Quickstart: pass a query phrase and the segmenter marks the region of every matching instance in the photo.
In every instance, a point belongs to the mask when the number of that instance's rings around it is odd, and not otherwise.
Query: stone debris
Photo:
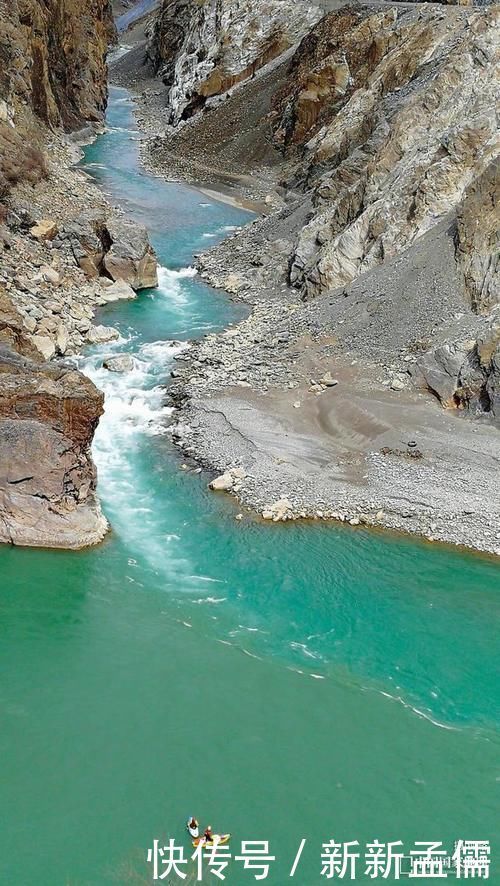
[[[56,236],[58,232],[58,228],[56,222],[50,219],[42,219],[30,229],[31,235],[36,239],[42,241],[52,241]]]

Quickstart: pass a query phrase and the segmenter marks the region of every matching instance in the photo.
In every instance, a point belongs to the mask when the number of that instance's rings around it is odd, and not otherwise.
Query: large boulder
[[[106,225],[105,213],[94,210],[90,210],[82,213],[71,221],[66,223],[59,233],[57,240],[58,244],[68,242],[76,262],[88,277],[98,277],[102,272],[102,264],[105,252],[111,244]]]
[[[93,209],[82,213],[66,224],[60,232],[56,241],[60,246],[65,242],[69,244],[76,262],[89,277],[106,276],[116,282],[116,286],[102,296],[106,300],[114,300],[133,297],[133,291],[158,286],[156,255],[149,242],[146,228],[135,221],[119,216],[109,218],[101,211]]]
[[[158,286],[156,255],[149,242],[146,228],[140,224],[125,218],[118,217],[107,221],[107,229],[111,243],[109,250],[104,254],[103,264],[105,271],[113,280],[126,282],[135,290]]]
[[[121,373],[133,370],[134,366],[134,361],[132,355],[128,354],[120,354],[109,357],[103,361],[103,367],[109,371]]]
[[[411,371],[415,383],[426,388],[436,395],[444,407],[455,407],[479,415],[487,415],[500,424],[500,308],[496,308],[489,317],[485,319],[475,339],[465,342],[446,342],[436,345],[418,359]]]
[[[136,296],[135,290],[129,284],[122,280],[118,280],[105,288],[100,299],[108,303],[120,300],[133,300]]]
[[[119,331],[113,327],[109,327],[101,325],[94,325],[96,326],[91,326],[86,335],[87,342],[94,345],[99,344],[106,343],[113,340],[117,340],[119,337]]]
[[[416,366],[422,377],[428,389],[436,395],[444,406],[456,406],[455,394],[461,370],[467,356],[466,349],[454,343],[445,343],[430,350],[417,360]]]
[[[72,367],[34,361],[17,354],[5,345],[0,345],[0,542],[22,545],[69,548],[79,548],[101,541],[107,530],[107,523],[102,514],[95,495],[96,475],[90,452],[90,444],[103,408],[103,396],[88,379]]]

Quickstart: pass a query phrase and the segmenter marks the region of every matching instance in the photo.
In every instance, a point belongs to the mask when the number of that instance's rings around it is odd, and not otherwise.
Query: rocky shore
[[[117,299],[134,298],[138,289],[157,285],[156,259],[144,228],[128,220],[117,208],[112,208],[84,172],[75,168],[79,138],[93,138],[102,125],[107,93],[106,55],[114,34],[110,4],[105,0],[89,3],[67,4],[64,17],[58,17],[57,3],[42,12],[37,2],[0,8],[2,71],[0,87],[0,542],[21,545],[78,548],[101,541],[108,529],[96,496],[96,474],[91,454],[92,437],[103,410],[103,396],[85,376],[78,372],[71,358],[85,346],[119,338],[118,330],[93,322],[99,307]]]
[[[234,85],[224,83],[178,126],[178,83],[173,92],[168,72],[187,50],[183,43],[160,50],[169,56],[164,90],[158,77],[158,60],[148,72],[148,46],[140,41],[111,74],[136,91],[138,119],[150,137],[144,148],[145,163],[160,175],[207,182],[266,202],[267,218],[258,219],[198,259],[199,272],[211,284],[250,304],[250,316],[224,333],[207,337],[178,356],[169,395],[177,410],[172,435],[184,454],[214,472],[213,490],[231,493],[266,520],[331,519],[416,533],[430,539],[500,554],[498,358],[500,323],[494,228],[497,181],[493,171],[497,149],[489,107],[494,106],[494,71],[498,61],[498,23],[495,11],[444,7],[404,8],[383,4],[347,8],[323,17],[303,40]],[[334,135],[339,124],[349,134],[340,152]],[[161,28],[161,16],[149,30],[149,47]],[[190,69],[191,85],[212,75]]]

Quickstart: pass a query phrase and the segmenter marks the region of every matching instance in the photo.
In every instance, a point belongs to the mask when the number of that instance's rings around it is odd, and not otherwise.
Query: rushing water
[[[500,569],[492,560],[351,527],[261,524],[248,515],[236,522],[237,508],[229,499],[206,492],[206,476],[185,472],[164,428],[164,384],[185,340],[236,321],[241,310],[201,283],[190,268],[193,254],[249,216],[181,185],[166,184],[143,173],[138,163],[138,138],[126,93],[113,89],[108,132],[86,150],[86,165],[108,194],[148,226],[162,266],[159,290],[142,293],[136,301],[106,307],[102,319],[120,328],[121,342],[88,355],[83,367],[106,392],[106,412],[94,440],[100,494],[114,531],[101,547],[78,553],[0,549],[3,683],[0,690],[3,815],[0,842],[0,883],[48,886],[144,882],[144,856],[155,838],[173,837],[187,848],[182,822],[191,812],[216,829],[233,831],[235,850],[242,839],[268,839],[276,858],[266,883],[285,884],[301,838],[308,838],[294,880],[304,886],[321,883],[320,847],[323,840],[404,840],[408,850],[416,840],[491,839],[496,867],[489,881],[500,883],[496,829],[500,786],[498,677],[499,673]],[[102,370],[102,355],[126,350],[134,355],[134,370],[125,376]],[[255,882],[235,864],[229,877],[235,884]]]

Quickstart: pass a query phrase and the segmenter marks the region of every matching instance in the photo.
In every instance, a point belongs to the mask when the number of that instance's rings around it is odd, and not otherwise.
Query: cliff
[[[92,293],[74,255],[53,240],[70,225],[83,204],[97,202],[91,186],[70,168],[71,157],[63,133],[102,121],[107,101],[107,50],[114,33],[109,0],[0,0],[0,202],[0,304],[0,541],[23,545],[77,548],[100,541],[108,528],[95,495],[96,474],[89,448],[103,407],[103,396],[86,377],[68,364],[45,361],[52,356],[74,352],[91,330],[90,318],[101,293]],[[125,275],[120,267],[114,276]]]
[[[27,336],[22,319],[5,293],[0,294],[0,541],[14,544],[77,548],[100,541],[108,529],[95,497],[96,475],[90,452],[90,444],[103,408],[103,396],[87,378],[70,366],[43,362]]]
[[[258,70],[282,54],[297,42],[320,16],[318,8],[301,1],[291,4],[284,0],[262,0],[258,4],[251,0],[163,0],[148,48],[148,55],[155,71],[160,74],[168,90],[169,123],[174,125],[201,110],[209,99],[226,94],[236,84],[250,80]]]
[[[498,99],[498,10],[465,12],[428,6],[424,9],[348,9],[326,16],[305,39],[292,61],[286,86],[276,100],[274,128],[276,142],[289,156],[301,149],[294,176],[313,192],[314,217],[300,232],[291,261],[290,280],[307,297],[342,286],[404,250],[452,211],[456,211],[473,180],[479,180],[498,152],[495,106]]]
[[[433,393],[443,405],[500,420],[498,328],[499,270],[498,186],[499,8],[433,4],[411,5],[379,4],[347,6],[326,14],[309,29],[298,46],[225,94],[223,102],[214,100],[171,134],[150,141],[149,156],[154,165],[177,166],[195,179],[215,169],[221,179],[250,182],[249,189],[278,209],[202,259],[209,280],[223,287],[228,279],[243,298],[273,301],[289,287],[306,307],[294,314],[294,333],[334,336],[338,349],[363,362],[371,374],[383,368],[384,383],[398,389],[417,387]],[[183,86],[183,49],[172,47],[171,67]],[[202,46],[193,30],[192,53]],[[231,30],[224,39],[230,48],[235,40]],[[291,17],[298,4],[288,4]]]
[[[110,0],[11,0],[0,0],[0,96],[8,106],[15,106],[20,102],[26,102],[39,118],[54,126],[62,125],[67,129],[79,128],[85,122],[102,120],[106,106],[107,92],[106,55],[109,43],[115,38]]]

